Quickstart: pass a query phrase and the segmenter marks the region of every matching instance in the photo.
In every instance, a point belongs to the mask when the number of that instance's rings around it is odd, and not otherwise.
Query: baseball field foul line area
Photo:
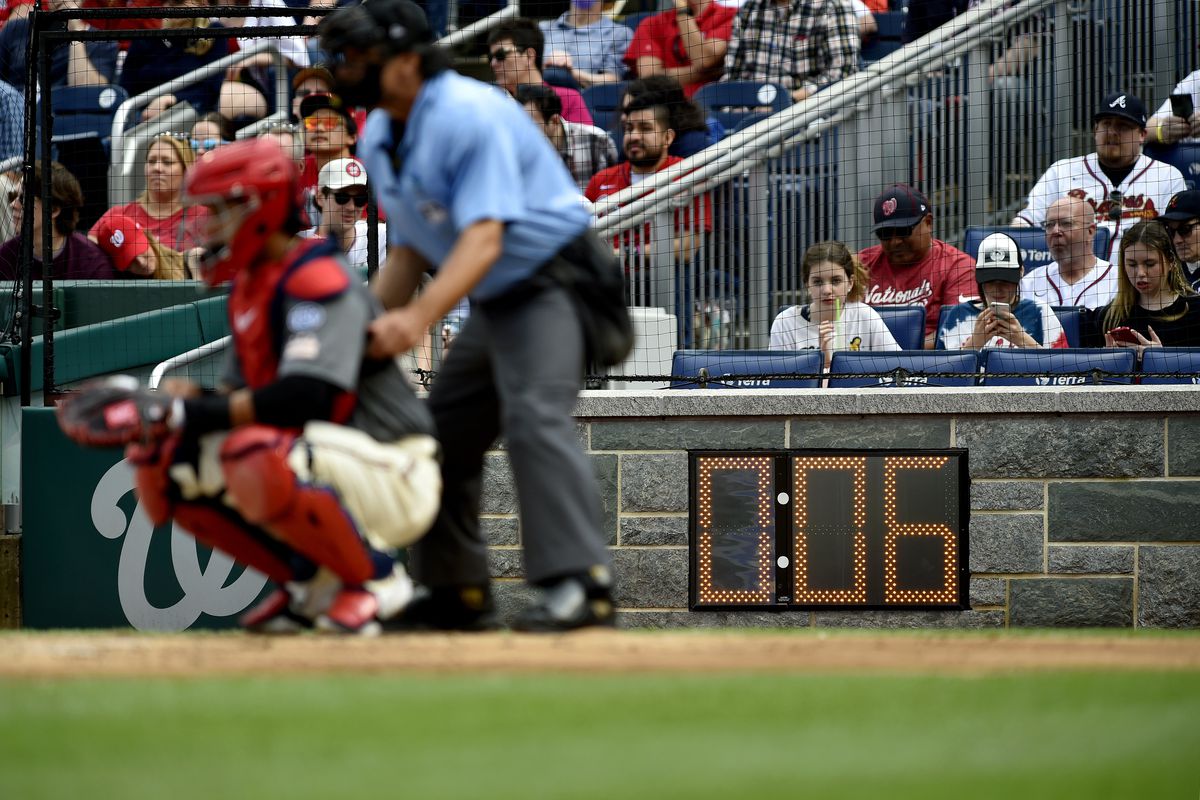
[[[670,632],[597,631],[570,635],[486,634],[408,634],[369,639],[328,638],[320,636],[256,637],[238,633],[144,634],[134,633],[20,633],[0,637],[0,676],[19,678],[122,676],[211,676],[274,673],[295,674],[333,672],[572,672],[576,673],[857,672],[988,674],[1033,670],[1169,670],[1200,671],[1200,636],[1181,635],[928,633]]]

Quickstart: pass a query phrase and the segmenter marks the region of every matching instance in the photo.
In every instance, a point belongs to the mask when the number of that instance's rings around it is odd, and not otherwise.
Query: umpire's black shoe
[[[545,588],[539,600],[519,613],[513,622],[514,630],[532,632],[563,632],[589,627],[614,627],[616,619],[615,608],[611,595],[611,579],[606,568],[598,567],[588,573],[566,577]]]
[[[496,630],[500,625],[491,591],[487,585],[478,586],[418,588],[415,597],[397,618],[384,626],[387,631],[459,631],[478,632]]]

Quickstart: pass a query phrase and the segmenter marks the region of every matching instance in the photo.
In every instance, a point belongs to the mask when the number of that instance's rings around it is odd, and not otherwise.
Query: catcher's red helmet
[[[250,139],[221,146],[201,156],[187,173],[184,190],[187,201],[212,206],[220,218],[209,224],[209,238],[200,264],[203,279],[212,286],[228,280],[256,260],[269,236],[280,229],[295,208],[298,178],[293,162],[272,139]]]

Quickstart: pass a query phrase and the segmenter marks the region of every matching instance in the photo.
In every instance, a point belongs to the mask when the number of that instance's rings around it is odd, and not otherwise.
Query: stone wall
[[[604,500],[604,528],[614,555],[624,627],[714,626],[991,627],[1021,626],[1200,627],[1200,391],[1191,386],[1165,387],[819,390],[714,390],[584,393],[577,409],[580,435],[594,465]],[[688,612],[688,449],[779,449],[807,447],[874,448],[967,448],[972,481],[969,553],[971,610],[964,612]],[[488,455],[483,510],[502,610],[509,611],[528,596],[521,579],[520,530],[514,488],[502,449]]]

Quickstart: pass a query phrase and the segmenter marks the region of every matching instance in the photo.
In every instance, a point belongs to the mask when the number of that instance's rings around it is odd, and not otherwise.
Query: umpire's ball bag
[[[622,363],[633,348],[634,333],[625,298],[625,280],[619,261],[608,246],[590,229],[564,247],[547,266],[545,273],[567,289],[576,308],[584,332],[588,361],[599,367],[610,367]]]

